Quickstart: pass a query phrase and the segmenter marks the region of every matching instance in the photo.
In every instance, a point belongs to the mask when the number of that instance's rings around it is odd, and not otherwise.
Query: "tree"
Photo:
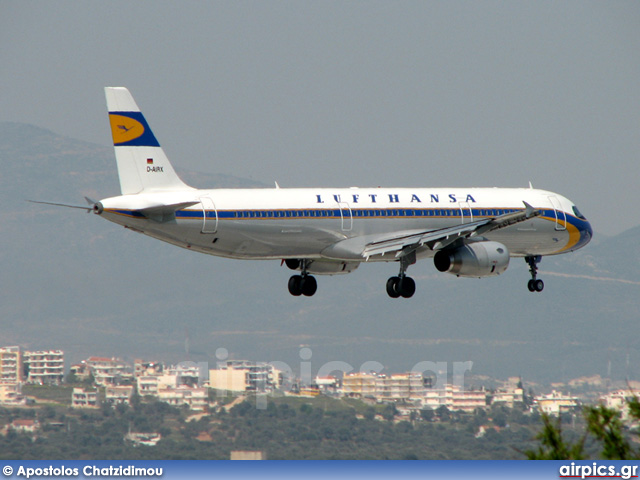
[[[619,411],[599,405],[586,407],[582,412],[586,422],[586,430],[581,439],[573,444],[567,443],[562,434],[561,420],[559,419],[554,423],[548,415],[542,414],[543,428],[537,437],[542,445],[535,451],[524,452],[529,459],[550,459],[561,460],[576,459],[585,459],[584,445],[586,439],[589,434],[602,443],[603,448],[600,455],[603,459],[614,460],[623,460],[640,459],[640,451],[634,451],[624,433],[624,428]],[[635,420],[640,420],[640,400],[634,395],[628,404],[630,415]]]
[[[435,414],[433,409],[427,408],[429,409],[423,409],[419,411],[421,415],[424,420],[430,422],[434,420]]]
[[[445,422],[450,420],[451,416],[449,409],[444,405],[441,405],[441,406],[437,408],[435,413],[441,421],[445,421]]]
[[[541,444],[536,451],[529,450],[525,452],[529,460],[566,460],[570,459],[579,460],[584,459],[584,445],[586,438],[585,434],[580,441],[574,444],[567,444],[562,434],[562,426],[560,418],[556,419],[555,425],[549,414],[543,413],[542,415],[543,427],[542,431],[535,437],[540,440]]]

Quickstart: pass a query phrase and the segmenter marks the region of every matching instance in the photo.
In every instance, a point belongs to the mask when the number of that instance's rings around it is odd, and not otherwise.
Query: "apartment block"
[[[157,375],[141,376],[136,379],[138,395],[143,396],[152,396],[157,397],[160,389],[175,388],[178,386],[178,377],[175,375],[163,374],[161,375]]]
[[[22,394],[21,387],[21,383],[14,383],[10,384],[0,384],[0,405],[5,406],[22,406],[26,405],[26,398]]]
[[[240,392],[261,393],[270,392],[279,387],[283,382],[283,374],[270,364],[245,361],[229,361],[209,371],[209,384],[211,388],[234,392]]]
[[[23,380],[23,376],[22,353],[19,346],[9,346],[0,348],[0,383],[11,384],[19,383]]]
[[[524,391],[522,388],[514,387],[507,387],[509,388],[499,389],[493,393],[492,400],[492,404],[501,404],[509,408],[513,408],[515,404],[520,403],[524,403]]]
[[[107,386],[105,389],[105,401],[113,405],[124,404],[129,405],[134,391],[134,386],[130,385],[125,386]]]
[[[621,412],[621,416],[623,420],[628,420],[630,417],[629,402],[635,398],[640,397],[640,391],[629,389],[622,389],[600,396],[599,402],[603,405],[608,408],[617,410]]]
[[[64,352],[60,350],[49,350],[47,351],[25,351],[23,358],[23,362],[26,368],[27,373],[27,377],[26,381],[29,383],[43,385],[57,385],[61,383],[64,376]]]
[[[208,388],[194,388],[183,385],[174,388],[163,388],[158,391],[158,400],[174,406],[178,406],[187,405],[190,409],[200,411],[204,410],[208,405]]]
[[[368,397],[375,398],[376,392],[377,375],[365,373],[352,373],[354,374],[349,374],[343,377],[342,387],[344,396],[363,398]]]
[[[90,357],[85,363],[94,377],[96,385],[104,386],[117,384],[124,379],[128,379],[132,378],[132,374],[128,372],[128,366],[118,358]]]
[[[98,392],[95,390],[84,391],[86,390],[82,388],[74,388],[72,394],[72,408],[96,408],[99,406],[98,401]]]
[[[576,409],[579,405],[578,398],[563,394],[563,393],[553,390],[551,394],[543,395],[535,397],[534,402],[540,411],[552,415],[558,415],[565,412],[570,412]]]
[[[389,402],[412,401],[421,400],[425,394],[425,381],[421,374],[409,373],[386,375],[371,373],[355,373],[344,376],[342,382],[342,388],[344,395],[360,398],[372,398],[382,402]]]
[[[134,378],[145,376],[162,375],[164,370],[164,364],[160,362],[152,361],[146,361],[139,359],[134,359]]]
[[[466,390],[456,385],[448,384],[443,388],[427,389],[422,404],[424,408],[436,409],[443,406],[452,411],[474,412],[477,408],[485,409],[487,406],[487,393],[484,389],[476,390]]]

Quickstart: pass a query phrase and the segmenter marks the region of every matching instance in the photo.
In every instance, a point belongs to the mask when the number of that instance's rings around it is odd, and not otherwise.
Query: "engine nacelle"
[[[479,241],[463,245],[463,246],[453,249],[447,249],[438,251],[434,257],[434,264],[439,271],[466,277],[480,277],[495,276],[504,272],[508,267],[510,258],[508,250],[506,246],[498,242],[492,241]]]
[[[311,274],[327,275],[346,274],[351,272],[358,268],[360,262],[345,262],[326,260],[309,260],[307,266],[306,271]],[[301,270],[302,262],[296,259],[288,259],[284,261],[288,267],[293,270]]]

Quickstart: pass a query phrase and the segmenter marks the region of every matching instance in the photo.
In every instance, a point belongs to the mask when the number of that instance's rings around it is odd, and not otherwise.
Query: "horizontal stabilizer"
[[[157,216],[162,216],[173,215],[176,211],[184,209],[199,203],[199,201],[195,201],[193,202],[186,202],[171,204],[152,206],[145,208],[135,210],[136,213],[140,213],[146,217],[151,218]]]

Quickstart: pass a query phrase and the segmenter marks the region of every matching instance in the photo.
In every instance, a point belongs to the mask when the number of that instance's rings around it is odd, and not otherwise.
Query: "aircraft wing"
[[[426,246],[432,250],[439,250],[453,243],[458,239],[481,235],[485,233],[519,223],[540,215],[540,212],[524,201],[525,210],[487,218],[468,223],[440,229],[421,232],[408,232],[404,235],[400,234],[376,240],[367,244],[362,252],[362,256],[367,259],[374,255],[383,255],[394,252],[397,258],[410,254],[421,247]]]

